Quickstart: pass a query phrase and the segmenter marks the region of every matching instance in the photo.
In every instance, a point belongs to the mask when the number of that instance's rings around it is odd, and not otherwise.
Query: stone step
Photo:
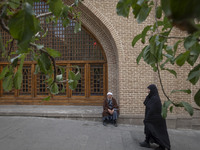
[[[200,125],[200,118],[193,118],[192,121],[192,125]]]
[[[0,116],[21,116],[40,117],[48,117],[63,118],[82,119],[84,118],[90,120],[101,119],[102,107],[98,106],[52,106],[26,105],[0,105]]]
[[[195,109],[193,117],[195,118],[199,118],[200,120],[200,111],[196,110]]]
[[[200,125],[192,125],[192,129],[196,130],[200,130]]]

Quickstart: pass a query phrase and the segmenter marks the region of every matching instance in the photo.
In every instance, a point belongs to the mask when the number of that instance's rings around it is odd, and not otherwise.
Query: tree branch
[[[39,18],[49,16],[54,14],[51,12],[46,12],[48,13],[44,13],[36,16],[36,18]],[[75,5],[75,3],[74,3],[70,5],[70,7],[74,7]],[[84,0],[82,0],[82,1],[83,1]]]
[[[158,1],[156,0],[155,1],[155,14],[154,18],[155,16],[156,29],[159,35],[160,35],[160,33],[158,27],[158,23],[156,15],[156,10],[158,3],[157,5]]]
[[[52,15],[54,14],[52,12],[48,12],[46,13],[41,14],[37,16],[35,17],[38,18],[39,18]]]
[[[174,104],[174,101],[173,103],[167,95],[165,91],[163,86],[161,77],[160,73],[159,64],[157,63],[158,74],[159,80],[163,93],[168,100]]]
[[[171,100],[170,99],[167,95],[165,91],[163,86],[161,77],[160,73],[159,64],[157,63],[158,74],[160,83],[163,93],[168,100],[175,106],[180,107],[179,105],[175,103]],[[194,109],[200,111],[200,109],[195,107],[191,107]]]
[[[6,5],[4,5],[2,9],[2,11],[0,15],[0,24],[2,28],[2,29],[8,33],[9,33],[9,29],[6,25],[3,19],[3,15],[5,10],[6,10]]]
[[[168,39],[173,39],[171,38],[176,39],[185,39],[187,37],[182,37],[170,36],[171,37],[162,35],[159,33],[159,36],[164,37]]]
[[[14,38],[11,43],[11,44],[10,48],[8,52],[8,57],[10,55],[14,42]]]
[[[193,109],[200,111],[200,109],[199,108],[193,107]]]
[[[43,53],[47,54],[48,56],[51,60],[53,64],[54,70],[54,81],[52,82],[56,82],[56,74],[57,76],[56,67],[56,63],[54,58],[50,55],[49,54],[49,53],[42,49],[38,49],[40,51]],[[30,44],[30,45],[37,49],[37,46],[35,45],[37,44],[31,43]]]

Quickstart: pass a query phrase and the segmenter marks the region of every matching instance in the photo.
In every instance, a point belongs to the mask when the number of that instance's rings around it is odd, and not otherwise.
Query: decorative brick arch
[[[108,68],[108,91],[111,91],[118,100],[120,96],[119,93],[119,83],[119,58],[118,54],[119,50],[122,51],[122,44],[120,39],[116,31],[112,25],[106,18],[106,17],[90,4],[88,2],[85,6],[84,3],[80,3],[78,9],[77,7],[77,11],[81,12],[81,20],[83,25],[94,35],[96,39],[98,39],[103,48],[107,58]],[[124,59],[122,54],[122,56],[120,59]]]

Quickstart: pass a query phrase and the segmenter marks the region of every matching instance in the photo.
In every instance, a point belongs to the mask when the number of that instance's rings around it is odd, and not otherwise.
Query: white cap
[[[114,95],[110,92],[108,92],[107,95]]]

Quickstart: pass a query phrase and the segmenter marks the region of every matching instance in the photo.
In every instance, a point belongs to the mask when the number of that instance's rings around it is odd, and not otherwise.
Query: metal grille
[[[46,77],[44,74],[38,74],[37,77],[37,82],[36,80],[37,84],[37,95],[48,95],[49,93],[47,89],[48,86],[46,82],[45,83]]]
[[[90,81],[91,91],[91,95],[103,95],[103,76],[104,78],[103,71],[103,64],[96,64],[98,65],[94,64],[96,65],[91,65],[90,68]]]
[[[11,51],[12,53],[15,49],[16,51],[16,40],[15,42],[13,41],[12,43],[12,39],[11,36],[0,27],[0,33],[2,37],[2,41],[5,47],[6,52],[4,55],[3,52],[4,51],[0,50],[0,62],[5,62],[6,60],[7,55],[8,57],[8,53],[11,54]],[[11,58],[15,56],[16,55],[10,55],[11,57]],[[3,53],[3,57],[2,55]]]
[[[79,81],[76,89],[71,92],[67,92],[68,87],[66,83],[58,84],[60,90],[64,87],[64,92],[57,95],[63,97],[67,96],[71,97],[76,96],[103,96],[105,76],[107,76],[103,72],[103,64],[106,63],[106,58],[103,49],[98,41],[87,29],[82,26],[81,31],[76,34],[74,32],[75,22],[71,19],[68,27],[64,28],[60,19],[58,19],[56,26],[53,22],[47,23],[47,17],[41,17],[40,20],[42,28],[47,32],[47,36],[36,43],[41,44],[47,47],[55,49],[61,53],[61,57],[57,58],[56,59],[57,64],[61,64],[67,72],[67,66],[73,65],[76,63],[80,67],[81,77]],[[31,67],[32,63],[26,61],[32,61],[30,54],[25,60],[25,65],[23,68],[23,79],[21,88],[19,91],[15,90],[8,92],[3,91],[0,95],[7,96],[33,95],[33,97],[38,96],[45,96],[50,94],[47,88],[47,83],[45,83],[46,78],[44,74],[40,74],[32,76],[33,73]],[[11,43],[6,44],[6,41],[9,41],[11,38],[7,33],[0,28],[0,31],[4,44],[7,45],[6,50],[8,52],[16,51],[17,49],[15,41],[11,49]],[[34,2],[34,10],[36,15],[43,13],[48,12],[49,6],[44,2]],[[1,63],[6,61],[5,57],[2,57],[2,52],[0,49],[0,65],[4,65],[4,63]],[[66,71],[62,79],[66,80],[67,73]],[[61,73],[59,68],[57,68],[57,73],[60,74]],[[74,64],[69,63],[69,61],[73,61]],[[15,55],[12,55],[11,58],[15,57]],[[88,90],[85,89],[87,86]],[[89,65],[84,65],[87,63]],[[75,72],[78,70],[74,70]]]
[[[55,59],[58,61],[61,60],[104,60],[104,55],[101,47],[97,40],[96,40],[83,26],[81,31],[76,34],[74,32],[75,22],[72,20],[70,20],[70,23],[68,27],[64,28],[62,24],[62,20],[58,20],[56,25],[53,23],[46,23],[46,17],[40,18],[41,23],[44,30],[48,32],[47,36],[40,41],[39,43],[43,43],[45,47],[53,48],[61,53],[61,57]],[[42,2],[38,3],[35,3],[35,5],[34,9],[36,14],[39,14],[44,12],[48,12],[48,7],[49,6]]]
[[[72,91],[72,95],[75,96],[75,95],[78,96],[84,96],[85,94],[85,69],[84,64],[78,64],[80,70],[81,76],[81,78],[78,82],[77,88],[76,89]],[[77,70],[77,69],[73,69],[73,70],[76,74]]]
[[[31,73],[31,66],[24,66],[22,70],[23,76],[23,78],[21,88],[19,92],[19,95],[31,95],[31,84],[32,80]]]

